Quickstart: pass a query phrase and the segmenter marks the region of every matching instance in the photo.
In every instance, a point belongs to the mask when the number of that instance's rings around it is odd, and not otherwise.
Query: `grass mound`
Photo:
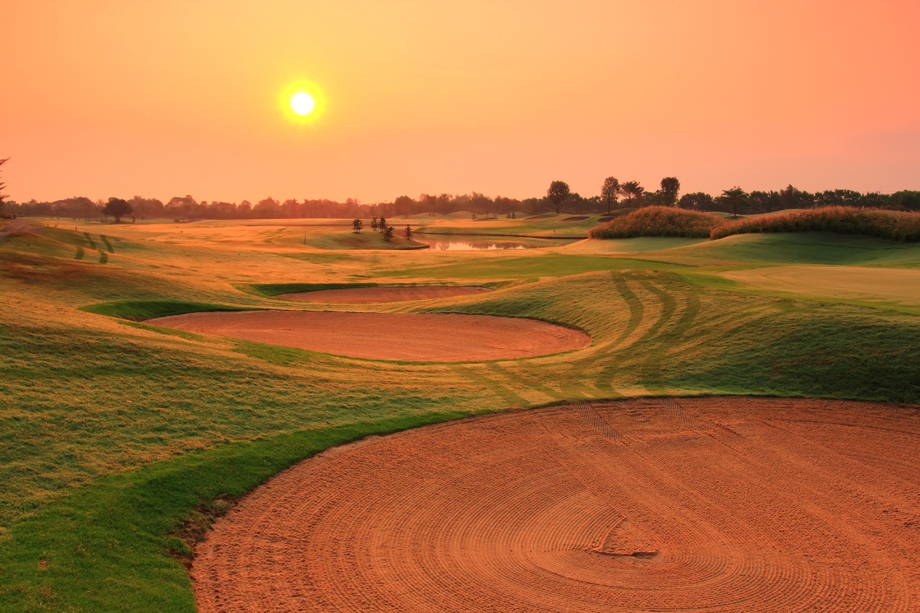
[[[736,234],[766,232],[829,232],[867,235],[903,241],[920,241],[920,213],[837,206],[809,210],[787,211],[747,218],[724,223],[712,229],[709,237],[717,239]]]
[[[647,236],[709,237],[711,230],[722,222],[721,218],[713,214],[659,206],[642,207],[626,215],[614,219],[606,225],[593,228],[589,233],[592,238],[626,238]]]
[[[205,303],[160,300],[146,301],[125,300],[100,303],[81,307],[82,311],[136,321],[141,321],[154,318],[195,312],[256,310],[256,307],[237,307],[224,305]]]

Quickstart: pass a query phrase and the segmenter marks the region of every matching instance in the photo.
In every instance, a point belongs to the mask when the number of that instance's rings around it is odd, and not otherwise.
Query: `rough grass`
[[[894,211],[875,209],[863,209],[852,207],[832,206],[809,210],[785,211],[737,220],[724,223],[712,229],[710,236],[714,239],[722,238],[733,234],[767,232],[829,232],[866,235],[902,241],[920,241],[920,212]]]
[[[638,209],[628,214],[614,219],[605,225],[597,226],[590,231],[590,237],[603,239],[618,238],[627,238],[643,236],[698,237],[708,237],[712,229],[723,221],[719,216],[707,213],[662,206],[651,206]]]

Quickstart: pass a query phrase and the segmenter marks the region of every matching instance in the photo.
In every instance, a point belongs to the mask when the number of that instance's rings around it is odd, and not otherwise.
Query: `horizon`
[[[267,197],[389,202],[402,195],[480,193],[520,199],[539,196],[555,178],[587,197],[598,193],[603,179],[611,175],[655,188],[663,176],[678,176],[684,192],[716,193],[735,185],[752,190],[777,190],[789,184],[809,192],[840,188],[885,193],[920,188],[915,170],[920,162],[920,119],[913,103],[920,88],[910,77],[920,69],[920,44],[911,36],[920,19],[917,3],[896,1],[868,6],[853,2],[769,3],[580,2],[561,13],[552,3],[467,4],[460,7],[412,1],[386,7],[366,2],[335,6],[278,1],[271,11],[239,6],[232,13],[219,3],[126,5],[102,1],[68,5],[39,2],[6,7],[12,32],[0,44],[11,63],[7,81],[17,84],[0,121],[6,139],[0,157],[12,158],[3,168],[10,200],[53,201],[83,195],[95,200],[139,195],[164,200],[189,193],[199,201],[255,202]],[[315,84],[323,99],[322,112],[309,124],[295,122],[278,109],[278,94],[304,78]]]

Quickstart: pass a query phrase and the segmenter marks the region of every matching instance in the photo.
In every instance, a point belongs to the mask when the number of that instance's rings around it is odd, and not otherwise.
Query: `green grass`
[[[196,609],[188,575],[175,557],[190,554],[187,544],[171,535],[194,508],[220,496],[239,496],[286,467],[327,448],[371,435],[378,435],[463,416],[460,412],[423,414],[300,431],[243,444],[232,444],[183,456],[105,478],[44,509],[17,526],[12,536],[17,546],[0,548],[0,608],[5,611],[98,611],[115,612],[166,611],[195,613]]]
[[[857,266],[920,267],[920,245],[864,236],[845,236],[838,233],[808,233],[742,234],[673,249],[653,256],[660,259],[704,264],[743,263],[852,265]]]
[[[233,311],[252,310],[254,307],[240,307],[216,304],[162,300],[158,301],[138,301],[126,300],[94,304],[81,307],[81,310],[91,313],[116,317],[133,321],[141,321],[154,318],[196,312],[219,311]]]
[[[247,287],[259,295],[270,297],[284,294],[316,291],[334,289],[350,289],[374,287],[411,287],[429,285],[432,283],[386,283],[364,282],[355,282],[351,283],[285,283],[263,284],[252,284]],[[496,283],[486,283],[485,286],[496,286]],[[437,285],[452,285],[443,283],[437,283]]]
[[[459,278],[486,278],[493,279],[526,278],[550,276],[564,276],[600,270],[671,270],[687,266],[683,264],[631,258],[618,258],[602,256],[555,254],[545,254],[536,256],[479,258],[466,262],[443,265],[400,270],[381,271],[379,275],[392,277],[407,276],[422,276],[434,279]]]
[[[12,249],[10,240],[0,252],[0,539],[0,611],[124,612],[194,612],[193,594],[182,563],[169,553],[186,549],[171,533],[203,504],[243,493],[290,464],[340,442],[474,413],[577,399],[654,395],[735,393],[920,402],[920,322],[916,315],[819,299],[746,291],[714,274],[724,267],[813,261],[912,266],[917,248],[866,237],[776,234],[743,236],[647,252],[649,259],[553,253],[526,256],[475,254],[435,266],[421,253],[377,253],[366,283],[323,282],[355,275],[354,255],[314,263],[243,252],[234,260],[229,251],[140,241],[130,257],[145,258],[146,268],[126,257],[111,258],[107,266],[70,260],[75,243],[67,243],[67,258]],[[194,311],[269,308],[267,297],[292,291],[387,284],[385,276],[432,279],[463,279],[493,286],[495,291],[458,297],[426,311],[530,317],[583,329],[593,338],[590,347],[561,355],[467,364],[415,364],[349,359],[290,348],[162,330],[136,321]],[[408,311],[407,305],[372,306],[368,309]],[[335,273],[311,277],[319,266],[331,266]],[[287,279],[315,279],[316,283],[267,283]],[[183,267],[182,253],[196,262]]]

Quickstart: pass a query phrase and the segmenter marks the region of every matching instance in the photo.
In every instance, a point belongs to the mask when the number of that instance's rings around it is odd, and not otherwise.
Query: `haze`
[[[608,174],[653,185],[666,174],[680,177],[684,191],[717,191],[734,184],[750,189],[780,188],[788,183],[807,190],[845,187],[862,191],[918,189],[919,139],[920,4],[914,2],[678,1],[530,2],[154,2],[6,2],[3,10],[4,97],[0,114],[0,157],[12,157],[3,173],[13,200],[142,195],[163,198],[186,194],[208,200],[321,197],[375,201],[407,194],[478,191],[521,198],[541,193],[552,179],[565,179],[582,194],[595,194]],[[278,92],[297,78],[319,83],[328,102],[322,118],[306,127],[294,125],[278,108]]]

